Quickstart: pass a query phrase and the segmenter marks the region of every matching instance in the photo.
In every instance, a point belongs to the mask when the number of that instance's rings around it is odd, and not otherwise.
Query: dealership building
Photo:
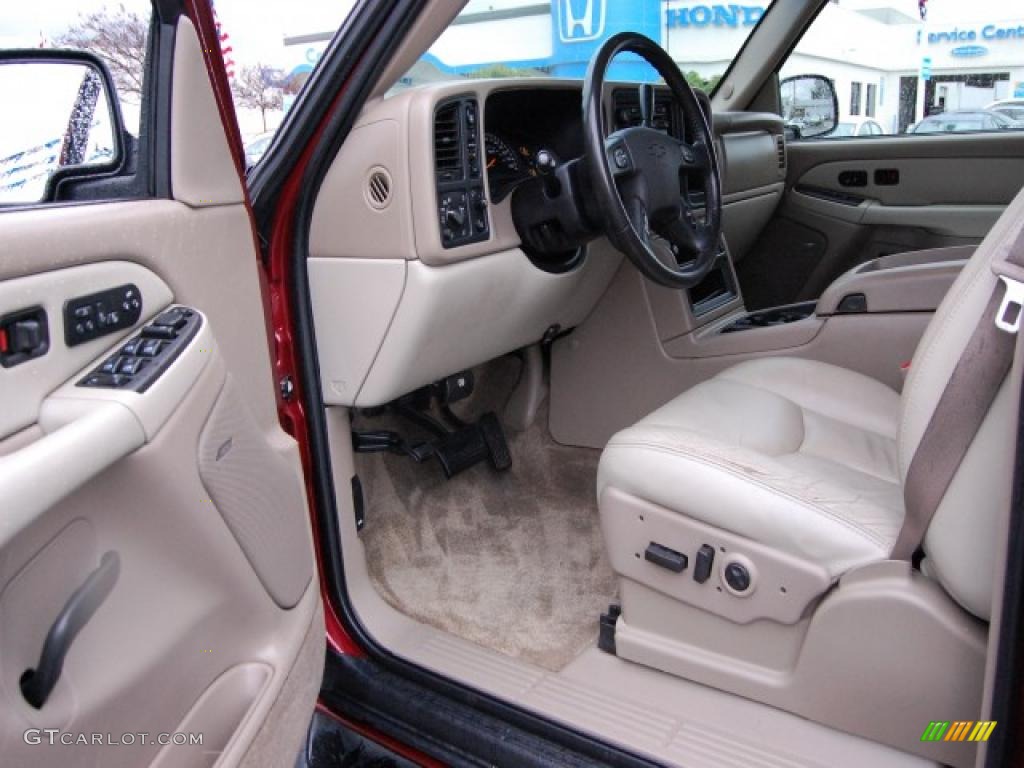
[[[927,113],[983,107],[995,100],[1024,96],[1024,4],[983,0],[931,0],[927,20],[920,19],[917,0],[834,0],[827,5],[785,65],[782,75],[821,74],[835,82],[843,121],[875,120],[886,133],[900,132]],[[462,14],[404,79],[404,87],[458,75],[507,73],[511,70],[561,77],[583,78],[590,57],[604,38],[622,30],[637,30],[659,41],[681,66],[708,79],[722,74],[768,5],[754,0],[738,3],[696,2],[689,0],[516,0],[498,5],[487,0],[470,0]],[[314,32],[285,39],[285,70],[297,75],[312,68],[331,37],[329,33]],[[648,66],[624,56],[613,66],[612,77],[629,80],[650,78]]]

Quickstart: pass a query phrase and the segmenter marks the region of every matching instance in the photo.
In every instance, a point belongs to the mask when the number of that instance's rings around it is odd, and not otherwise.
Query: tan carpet
[[[559,446],[547,434],[545,412],[527,432],[507,435],[514,461],[512,469],[499,474],[483,463],[446,482],[435,459],[419,465],[404,457],[380,454],[356,456],[366,499],[366,527],[362,533],[374,586],[389,604],[411,617],[478,644],[556,671],[596,640],[598,617],[615,595],[615,582],[604,551],[594,495],[598,451]],[[456,409],[463,417],[501,408],[517,378],[519,362],[513,358],[505,358],[477,371],[477,394]],[[403,423],[387,415],[371,419],[360,414],[354,425],[359,429],[390,428]]]

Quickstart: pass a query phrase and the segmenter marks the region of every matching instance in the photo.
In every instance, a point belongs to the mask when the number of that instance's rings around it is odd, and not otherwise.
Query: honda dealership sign
[[[608,0],[555,0],[556,9],[558,20],[558,33],[561,43],[577,43],[595,40],[604,36]]]

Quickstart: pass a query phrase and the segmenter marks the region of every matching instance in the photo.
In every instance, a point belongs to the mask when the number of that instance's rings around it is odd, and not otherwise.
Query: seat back
[[[927,531],[922,545],[927,556],[924,567],[962,606],[981,619],[990,619],[994,567],[1000,517],[1009,510],[1018,406],[1011,395],[1010,377],[1004,383],[947,490]],[[994,260],[1009,251],[1024,226],[1024,189],[1001,216],[946,295],[917,348],[903,394],[900,428],[898,438],[901,479],[905,482],[908,469],[939,400],[968,341],[983,314],[999,280],[990,268]]]

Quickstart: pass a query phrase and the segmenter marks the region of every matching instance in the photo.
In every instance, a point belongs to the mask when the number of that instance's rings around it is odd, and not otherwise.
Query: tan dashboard
[[[515,92],[535,94],[522,103],[540,106],[558,94],[578,100],[582,85],[578,80],[462,80],[404,91],[369,102],[327,173],[315,203],[310,234],[309,270],[323,390],[328,405],[377,406],[444,376],[536,342],[553,330],[568,330],[583,321],[608,286],[622,259],[611,247],[592,247],[561,270],[539,268],[523,251],[511,216],[511,194],[495,202],[487,167],[489,100]],[[734,133],[719,141],[723,167],[738,183],[726,185],[728,203],[759,218],[770,216],[781,194],[784,171],[775,137],[781,134],[781,122],[715,121]],[[437,119],[441,110],[449,103],[461,104],[463,120],[471,120],[471,142],[463,151],[462,184],[443,184],[435,168]],[[605,97],[610,121],[622,112],[617,92],[634,86],[610,83]],[[543,122],[547,108],[522,116]],[[445,206],[454,202],[458,216],[446,215]]]

